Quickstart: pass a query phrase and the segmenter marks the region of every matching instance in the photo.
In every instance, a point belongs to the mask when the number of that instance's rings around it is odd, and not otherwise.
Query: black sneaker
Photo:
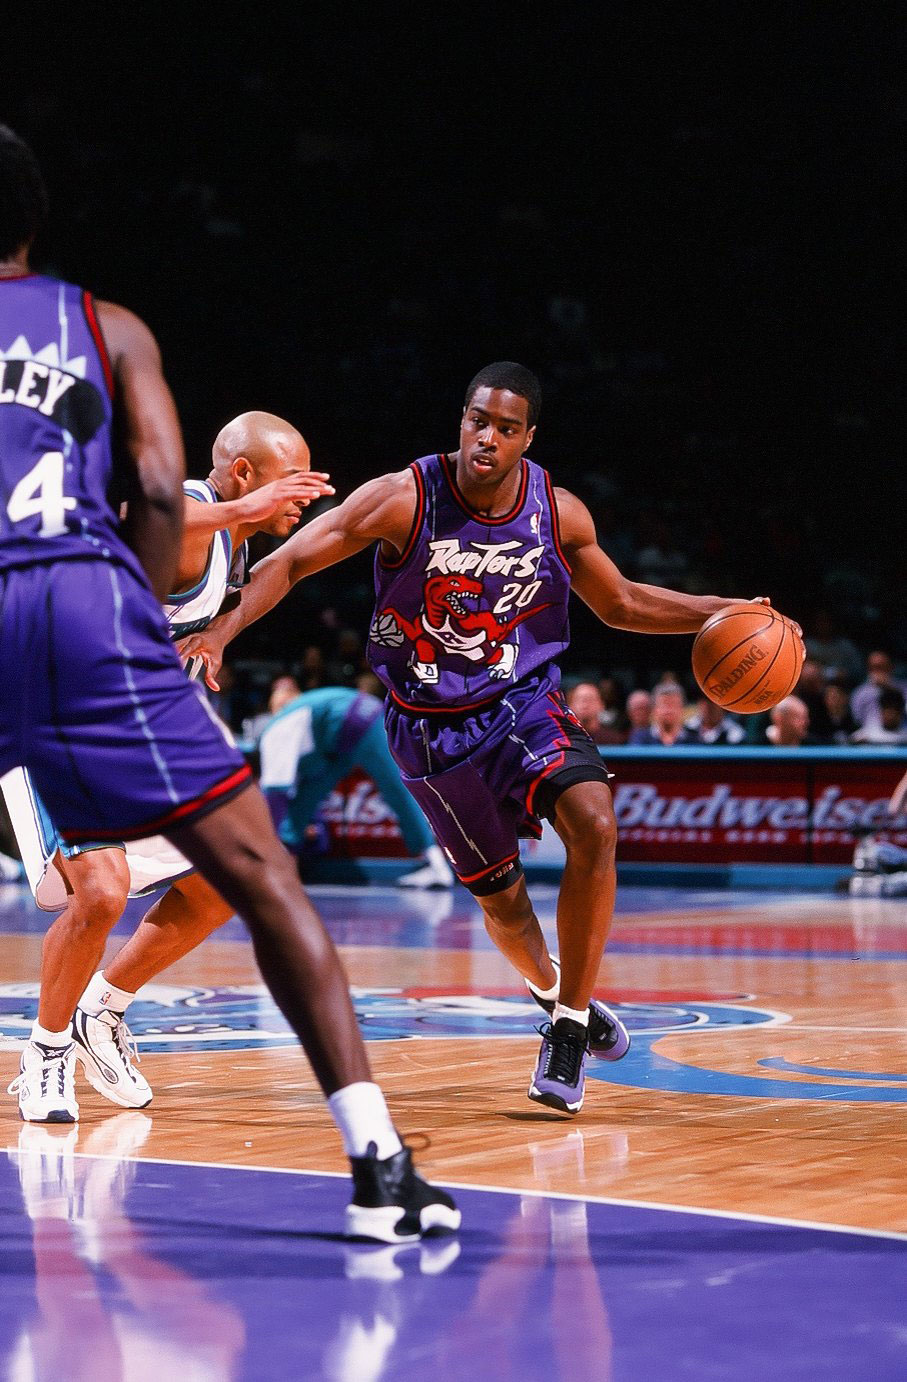
[[[388,1243],[415,1241],[428,1232],[455,1232],[461,1224],[461,1215],[450,1195],[424,1181],[414,1170],[410,1150],[405,1146],[397,1153],[382,1160],[378,1160],[376,1143],[370,1143],[366,1156],[350,1158],[354,1189],[353,1198],[346,1210],[346,1237],[366,1238]]]
[[[616,1013],[601,1001],[593,999],[589,1006],[588,1031],[589,1051],[597,1058],[615,1061],[622,1059],[630,1049],[630,1034]],[[524,979],[527,988],[534,1000],[549,1016],[553,1015],[555,1002],[541,998]],[[551,961],[560,977],[560,963],[553,955]]]
[[[546,1024],[540,1031],[542,1042],[537,1063],[528,1092],[530,1099],[563,1112],[576,1113],[581,1109],[584,1097],[585,1058],[588,1048],[588,1034],[585,1027],[567,1018],[560,1018],[556,1024]]]

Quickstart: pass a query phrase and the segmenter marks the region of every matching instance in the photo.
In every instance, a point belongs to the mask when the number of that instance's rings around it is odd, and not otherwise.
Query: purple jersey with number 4
[[[156,833],[210,811],[247,785],[251,773],[194,687],[187,681],[170,639],[165,617],[138,560],[118,534],[118,519],[108,496],[113,471],[112,432],[113,376],[90,294],[70,284],[35,275],[0,280],[0,666],[0,774],[19,766],[27,768],[60,834],[69,843],[113,841]]]
[[[113,471],[111,432],[113,380],[91,295],[75,285],[37,275],[0,281],[0,570],[37,561],[57,561],[94,555],[117,560],[137,573],[137,560],[117,534],[117,519],[107,498]]]
[[[412,464],[417,490],[417,508],[407,546],[395,561],[376,554],[376,607],[369,635],[369,661],[398,704],[413,710],[447,712],[468,709],[500,697],[509,687],[554,662],[568,644],[569,570],[561,549],[556,508],[550,478],[543,468],[523,457],[517,498],[510,512],[490,518],[473,510],[457,486],[454,462],[444,454],[423,457]]]

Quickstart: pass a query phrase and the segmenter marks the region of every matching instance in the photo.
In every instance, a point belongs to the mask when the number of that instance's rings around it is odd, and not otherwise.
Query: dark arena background
[[[19,1122],[12,1095],[0,1113],[0,1367],[7,1379],[333,1379],[757,1379],[903,1378],[907,1373],[907,1188],[901,1108],[907,1097],[907,816],[890,801],[907,768],[907,592],[902,305],[907,113],[903,13],[888,5],[544,4],[268,5],[243,9],[89,6],[77,17],[22,10],[0,39],[0,117],[31,143],[48,183],[51,219],[32,256],[36,267],[135,310],[155,332],[182,421],[190,476],[205,477],[218,429],[244,410],[272,411],[300,428],[341,499],[366,479],[456,446],[466,383],[490,360],[519,360],[540,376],[544,402],[531,456],[590,507],[601,545],[629,578],[698,594],[764,596],[802,627],[807,657],[790,716],[734,716],[713,734],[690,665],[692,639],[608,630],[575,598],[563,686],[611,769],[619,832],[617,914],[595,990],[621,1013],[634,1043],[623,1062],[589,1061],[586,1106],[573,1121],[525,1099],[542,1014],[486,935],[477,903],[463,887],[399,888],[416,863],[376,785],[359,768],[330,783],[299,849],[301,874],[343,955],[374,1070],[426,1176],[455,1189],[465,1217],[458,1237],[382,1249],[340,1238],[347,1162],[309,1067],[262,983],[237,918],[141,992],[128,1017],[155,1099],[146,1111],[121,1110],[80,1086],[81,1121],[63,1129]],[[372,549],[306,581],[230,646],[215,705],[253,764],[276,681],[296,693],[338,685],[383,695],[365,660],[373,600]],[[7,822],[0,818],[0,1072],[11,1082],[36,1010],[44,913],[35,908]],[[563,850],[550,828],[523,855],[531,895],[553,948]],[[133,899],[109,944],[114,953],[148,905]],[[657,718],[676,689],[677,723]]]

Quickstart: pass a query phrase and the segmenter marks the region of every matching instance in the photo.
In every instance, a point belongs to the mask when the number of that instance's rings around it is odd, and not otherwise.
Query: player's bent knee
[[[617,841],[617,827],[610,791],[606,788],[600,791],[565,793],[558,803],[556,828],[569,854],[581,856],[587,860],[590,867],[608,866],[613,860]]]
[[[73,906],[93,928],[109,930],[121,916],[128,898],[129,886],[129,874],[124,853],[117,851],[81,855],[69,862],[67,873],[73,892]]]

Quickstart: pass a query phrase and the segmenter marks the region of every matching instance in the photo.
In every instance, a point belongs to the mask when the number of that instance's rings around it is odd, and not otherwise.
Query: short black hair
[[[46,187],[37,161],[29,145],[8,126],[0,124],[0,258],[7,258],[23,247],[30,244],[43,227],[47,217],[48,203]]]
[[[503,389],[523,397],[528,401],[528,428],[535,427],[540,411],[542,398],[540,382],[534,373],[519,363],[508,361],[498,361],[483,368],[471,381],[466,392],[465,407],[469,407],[478,388]]]

